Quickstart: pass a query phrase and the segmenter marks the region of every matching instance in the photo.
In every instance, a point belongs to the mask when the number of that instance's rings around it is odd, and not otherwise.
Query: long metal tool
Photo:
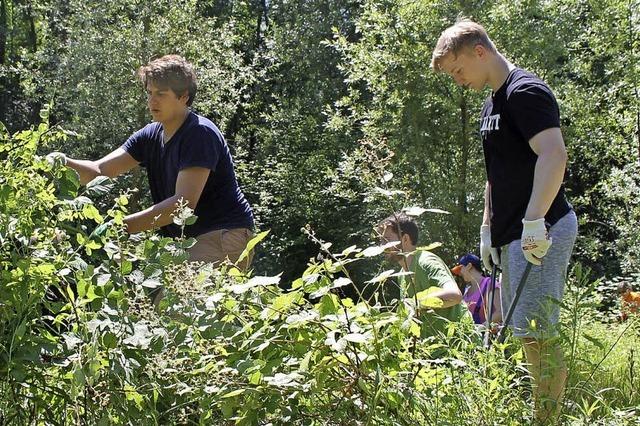
[[[484,343],[484,347],[488,349],[490,347],[491,333],[491,320],[493,315],[494,299],[496,283],[497,275],[497,265],[493,264],[492,269],[488,292],[487,292],[489,301],[488,314],[486,311],[485,326]],[[482,295],[483,301],[488,299]]]
[[[510,305],[507,313],[504,319],[502,327],[498,334],[497,339],[497,343],[503,343],[506,337],[506,331],[516,306],[524,287],[526,281],[530,272],[532,265],[529,261],[526,266],[521,279],[516,290],[513,300]]]

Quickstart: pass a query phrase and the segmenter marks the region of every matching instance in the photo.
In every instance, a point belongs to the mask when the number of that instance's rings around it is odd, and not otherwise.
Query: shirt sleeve
[[[218,134],[211,129],[199,125],[190,131],[181,147],[180,158],[177,169],[181,170],[192,167],[203,167],[215,171],[219,161],[224,146],[224,142]]]
[[[420,256],[419,262],[421,267],[425,273],[425,275],[430,282],[442,288],[448,283],[451,282],[456,283],[449,269],[439,257],[432,253],[424,251],[425,255]]]
[[[510,115],[517,129],[526,141],[530,141],[537,134],[546,129],[560,127],[559,107],[553,94],[547,86],[530,84],[517,89],[509,96],[508,103]]]
[[[129,154],[144,167],[146,166],[145,159],[146,161],[146,145],[149,140],[148,135],[148,131],[147,126],[133,133],[121,147],[125,151]]]

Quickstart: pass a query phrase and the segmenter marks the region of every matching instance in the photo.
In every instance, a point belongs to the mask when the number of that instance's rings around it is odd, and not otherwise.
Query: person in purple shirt
[[[490,284],[491,278],[487,277],[482,274],[482,267],[480,258],[472,253],[468,253],[459,258],[458,264],[451,269],[453,274],[461,277],[465,284],[465,290],[463,294],[463,299],[473,317],[474,323],[479,324],[485,324],[489,311],[490,289]],[[500,283],[496,280],[494,300],[491,317],[491,323],[500,323],[502,319],[500,292]]]
[[[164,237],[194,237],[197,243],[189,250],[190,260],[210,262],[216,264],[225,260],[236,261],[251,238],[254,225],[252,209],[238,185],[229,148],[221,132],[210,120],[193,112],[190,108],[195,98],[197,87],[196,75],[192,65],[179,55],[165,55],[138,69],[138,76],[147,94],[147,104],[154,121],[132,134],[123,145],[97,161],[72,159],[59,152],[50,154],[61,158],[65,164],[78,172],[81,184],[85,184],[101,175],[113,178],[139,166],[147,170],[153,206],[126,216],[124,222],[127,232],[136,233],[157,228]],[[197,217],[196,222],[182,228],[173,223],[173,214],[180,203],[186,204]],[[250,255],[238,266],[247,269],[251,260]]]

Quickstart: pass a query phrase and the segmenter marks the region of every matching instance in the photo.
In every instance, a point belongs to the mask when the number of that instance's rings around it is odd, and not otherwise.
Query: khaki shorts
[[[250,229],[244,228],[238,228],[234,229],[224,229],[216,230],[200,235],[196,238],[196,244],[188,250],[190,255],[190,261],[196,261],[209,262],[214,264],[218,264],[226,260],[235,263],[238,259],[246,247],[248,242],[253,238],[253,233]],[[247,270],[251,263],[253,255],[253,250],[237,267],[242,270]]]
[[[246,228],[237,228],[235,229],[224,229],[216,230],[200,235],[196,239],[196,244],[188,250],[190,256],[189,261],[194,262],[199,261],[212,263],[216,265],[226,260],[230,260],[234,265],[246,247],[248,242],[253,238],[253,232]],[[150,294],[153,305],[157,307],[164,296],[164,288],[160,288]],[[253,249],[246,258],[241,263],[236,265],[240,270],[245,271],[249,268],[253,257]]]

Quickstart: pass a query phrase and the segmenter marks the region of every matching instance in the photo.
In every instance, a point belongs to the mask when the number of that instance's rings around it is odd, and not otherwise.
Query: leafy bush
[[[184,263],[186,250],[194,240],[160,238],[151,234],[128,236],[122,231],[122,219],[127,207],[127,193],[119,194],[105,217],[90,200],[109,191],[110,181],[100,178],[81,190],[75,172],[59,164],[51,165],[36,153],[71,135],[58,128],[48,128],[45,110],[43,125],[10,136],[2,132],[0,186],[1,287],[0,296],[0,409],[3,424],[288,424],[311,425],[372,424],[520,424],[530,417],[529,386],[521,350],[511,342],[486,350],[481,347],[479,333],[471,323],[451,323],[443,337],[420,340],[419,323],[411,303],[396,300],[386,304],[341,298],[343,288],[351,285],[357,293],[364,283],[354,283],[349,271],[356,265],[381,253],[381,247],[351,247],[334,252],[309,229],[307,235],[319,244],[325,257],[310,263],[303,275],[284,287],[279,276],[250,276],[227,264],[217,269],[205,264]],[[624,424],[637,415],[637,356],[630,343],[637,338],[637,320],[621,330],[628,344],[622,347],[590,317],[580,321],[585,313],[593,313],[592,289],[584,275],[576,274],[563,310],[568,328],[564,332],[573,372],[566,419]],[[397,272],[387,271],[367,281],[373,286],[385,286]],[[156,308],[148,296],[163,286],[165,296]],[[183,210],[175,219],[186,224],[189,212]],[[583,335],[585,322],[592,331]],[[252,244],[267,236],[260,233]]]

